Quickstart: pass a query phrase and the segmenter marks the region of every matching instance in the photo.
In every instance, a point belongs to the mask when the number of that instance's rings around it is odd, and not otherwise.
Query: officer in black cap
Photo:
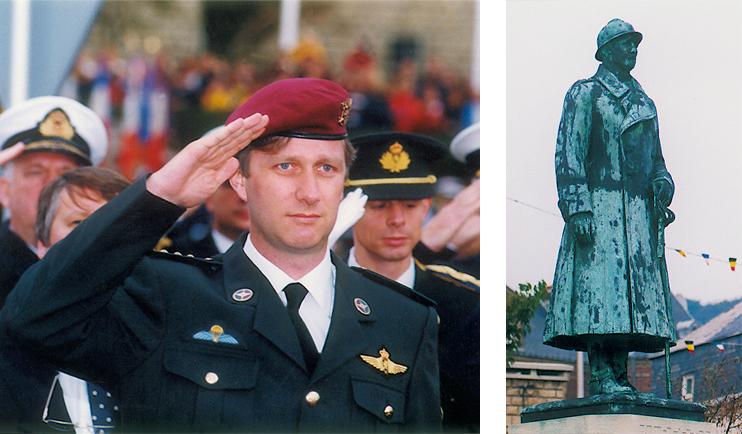
[[[439,331],[439,358],[443,423],[444,429],[479,431],[479,280],[444,266],[424,265],[413,259],[412,250],[420,239],[422,225],[428,213],[435,191],[436,177],[430,169],[430,163],[445,156],[447,152],[443,144],[426,136],[391,132],[362,136],[351,140],[357,151],[357,160],[351,168],[346,185],[346,192],[360,187],[368,197],[364,214],[353,227],[353,246],[349,254],[349,265],[368,269],[407,286],[435,301],[440,320]]]

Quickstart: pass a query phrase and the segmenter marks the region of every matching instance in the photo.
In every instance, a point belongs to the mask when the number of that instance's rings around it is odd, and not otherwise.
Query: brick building
[[[255,63],[272,61],[278,48],[278,31],[281,1],[207,1],[203,0],[161,1],[104,0],[85,44],[86,48],[95,51],[109,47],[122,53],[163,50],[177,60],[205,50],[211,50],[232,58],[244,57]],[[306,0],[301,2],[300,25],[300,37],[313,34],[325,48],[329,63],[336,67],[351,49],[362,40],[369,42],[388,69],[400,51],[404,51],[422,61],[437,56],[448,67],[467,77],[472,77],[472,68],[478,69],[478,58],[474,55],[478,42],[478,9],[476,1],[418,0],[386,1],[382,0],[330,1]]]

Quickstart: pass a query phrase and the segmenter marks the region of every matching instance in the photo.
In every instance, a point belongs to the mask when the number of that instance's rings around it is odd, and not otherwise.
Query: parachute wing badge
[[[396,363],[391,360],[387,351],[383,348],[379,351],[380,357],[375,357],[364,355],[359,356],[367,363],[373,367],[387,374],[397,374],[404,373],[407,369],[407,367]]]

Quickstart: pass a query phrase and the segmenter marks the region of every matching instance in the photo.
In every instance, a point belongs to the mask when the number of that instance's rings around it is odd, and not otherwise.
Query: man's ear
[[[241,171],[237,171],[229,180],[231,186],[237,193],[241,200],[247,202],[248,200],[245,188],[245,178],[242,174]]]
[[[429,212],[432,205],[432,202],[433,198],[425,198],[427,199],[423,199],[423,205],[425,209],[425,214],[427,214]]]
[[[10,205],[9,200],[10,202],[9,193],[10,185],[10,181],[6,177],[2,176],[0,179],[0,202],[3,207],[7,209]]]

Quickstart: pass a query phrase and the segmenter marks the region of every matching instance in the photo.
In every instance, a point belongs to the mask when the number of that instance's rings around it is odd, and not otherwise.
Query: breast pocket
[[[383,425],[395,425],[404,423],[405,403],[405,395],[402,391],[389,387],[389,386],[364,379],[356,378],[351,379],[353,396],[357,405],[375,416],[378,421],[384,422],[380,424],[377,423],[377,427],[382,428],[381,431],[388,431],[391,426],[383,429]]]
[[[166,371],[174,375],[173,380],[180,385],[176,389],[184,393],[176,398],[180,404],[177,410],[181,417],[190,418],[193,425],[204,429],[215,429],[236,426],[249,427],[254,405],[254,397],[252,391],[256,385],[259,372],[259,361],[242,349],[226,348],[217,344],[184,343],[180,346],[166,349],[163,360],[163,366]]]

